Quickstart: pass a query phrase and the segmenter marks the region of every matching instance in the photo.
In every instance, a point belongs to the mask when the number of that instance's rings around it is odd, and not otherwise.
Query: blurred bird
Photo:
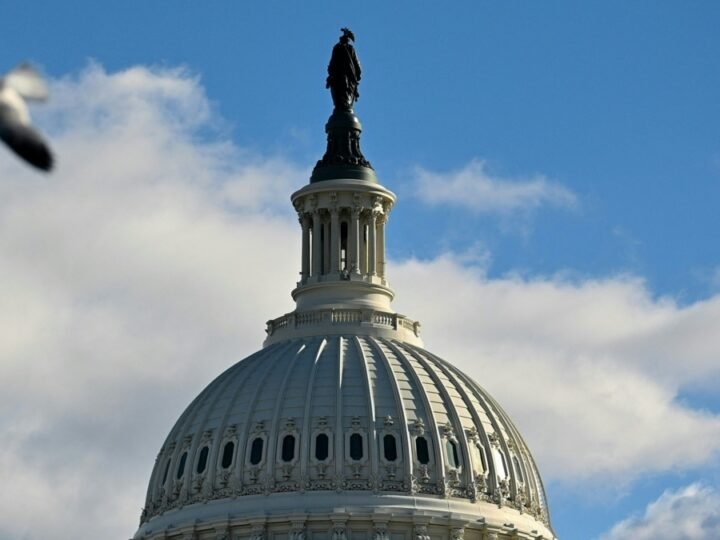
[[[31,126],[29,112],[24,100],[46,101],[49,94],[47,86],[41,75],[29,64],[22,64],[0,78],[0,138],[18,155],[34,166],[45,171],[51,170],[53,163],[53,157],[49,147],[41,134]]]

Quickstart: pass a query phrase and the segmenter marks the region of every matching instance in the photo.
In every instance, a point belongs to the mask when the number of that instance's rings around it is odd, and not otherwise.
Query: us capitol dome
[[[327,151],[314,169],[309,184],[290,196],[300,222],[302,239],[300,280],[292,293],[296,310],[269,321],[264,348],[224,371],[193,400],[174,425],[157,455],[135,540],[445,540],[554,539],[541,477],[528,447],[507,414],[482,387],[450,363],[425,350],[420,336],[420,323],[394,311],[386,274],[385,231],[396,196],[378,182],[374,171],[360,150],[361,125],[352,109],[361,73],[349,30],[345,30],[332,52],[328,80],[335,108],[326,125]]]

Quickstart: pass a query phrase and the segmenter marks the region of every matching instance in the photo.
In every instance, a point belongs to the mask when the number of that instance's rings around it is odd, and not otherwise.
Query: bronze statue
[[[361,76],[361,68],[353,46],[350,42],[355,42],[354,34],[347,28],[342,28],[343,35],[339,38],[339,42],[334,46],[328,68],[328,76],[326,82],[326,88],[330,88],[333,101],[336,109],[345,110],[352,110],[353,103],[359,98],[358,87]]]
[[[359,95],[357,88],[361,77],[361,69],[352,43],[356,38],[348,28],[341,28],[342,34],[338,43],[334,45],[329,65],[326,87],[330,89],[334,105],[333,111],[325,126],[327,137],[327,146],[326,151],[313,170],[310,181],[315,182],[340,178],[364,180],[370,182],[377,182],[372,166],[363,155],[360,147],[361,125],[352,108]]]

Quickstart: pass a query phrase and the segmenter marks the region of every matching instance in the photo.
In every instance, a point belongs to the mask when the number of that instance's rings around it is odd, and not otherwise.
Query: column
[[[321,271],[321,226],[319,210],[315,210],[313,213],[312,246],[312,262],[311,275],[319,278]]]
[[[381,278],[385,279],[385,225],[387,221],[387,215],[381,215],[377,224],[377,258],[378,274]]]
[[[359,222],[360,227],[359,242],[360,246],[359,265],[360,272],[363,276],[367,274],[367,236],[366,223],[367,219],[361,215]]]
[[[302,229],[302,238],[301,261],[301,282],[305,282],[309,276],[310,272],[310,261],[309,254],[310,248],[309,217],[304,214],[300,218],[300,222]]]
[[[360,273],[359,238],[360,212],[360,208],[354,207],[351,212],[350,229],[348,243],[348,247],[349,267],[352,273]]]
[[[331,208],[330,233],[330,272],[336,275],[339,271],[340,255],[340,231],[339,214],[337,208]]]
[[[370,275],[376,275],[376,247],[377,249],[376,240],[376,232],[377,214],[375,210],[372,210],[368,219],[368,264],[367,273]]]
[[[330,263],[330,239],[329,222],[326,217],[323,222],[322,249],[322,274],[329,274]]]

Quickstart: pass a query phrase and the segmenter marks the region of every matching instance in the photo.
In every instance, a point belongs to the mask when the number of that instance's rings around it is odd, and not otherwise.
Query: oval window
[[[430,460],[429,455],[429,449],[427,439],[421,436],[416,438],[415,442],[417,458],[420,464],[428,464]]]
[[[164,471],[162,483],[163,485],[166,483],[171,463],[171,458],[168,458]]]
[[[518,460],[517,457],[513,456],[513,458],[512,458],[516,472],[517,475],[520,482],[524,482],[522,471]]]
[[[387,461],[393,462],[397,460],[397,451],[396,440],[394,436],[390,434],[386,434],[383,439],[384,452],[384,456]]]
[[[350,436],[350,456],[352,460],[357,461],[363,459],[363,439],[361,434],[355,433]]]
[[[319,461],[323,461],[327,459],[329,455],[329,438],[327,434],[322,433],[317,435],[315,442],[315,458]]]
[[[250,462],[253,466],[259,464],[262,460],[264,441],[262,438],[258,437],[259,438],[254,439],[251,446],[250,458]]]
[[[187,452],[184,452],[181,457],[180,460],[177,471],[176,478],[179,479],[183,477],[186,462],[187,458]]]
[[[488,468],[486,456],[485,451],[483,446],[479,445],[477,447],[479,453],[481,464],[483,470],[483,474],[488,472]]]
[[[446,444],[447,456],[448,462],[451,467],[456,468],[460,467],[460,461],[458,453],[456,441],[448,440]]]
[[[230,467],[233,461],[234,449],[234,441],[230,441],[225,444],[222,457],[221,464],[222,468],[226,469]]]
[[[290,462],[294,459],[295,441],[295,437],[292,435],[286,435],[283,439],[281,453],[281,457],[282,461],[286,462]]]
[[[203,473],[206,467],[209,450],[209,446],[204,446],[200,452],[196,468],[196,473],[199,474]]]

